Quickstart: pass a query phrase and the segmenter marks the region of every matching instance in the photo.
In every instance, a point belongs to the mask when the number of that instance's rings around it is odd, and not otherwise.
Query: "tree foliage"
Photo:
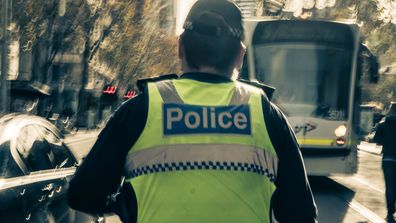
[[[168,9],[173,6],[168,4],[172,1],[147,0],[145,1],[118,1],[114,10],[117,15],[116,25],[113,26],[110,33],[103,41],[103,43],[96,59],[96,63],[103,63],[108,66],[106,70],[111,70],[115,74],[112,78],[122,81],[132,81],[138,78],[152,76],[156,76],[165,73],[174,72],[177,68],[176,45],[177,37],[171,34],[167,23],[163,24],[165,22],[159,19],[162,13],[167,14],[162,11]],[[171,16],[168,12],[168,16]]]
[[[45,82],[51,75],[51,66],[57,53],[64,53],[79,54],[83,56],[84,62],[84,70],[82,76],[102,77],[111,82],[118,79],[128,82],[132,82],[137,78],[162,74],[177,70],[177,63],[176,50],[177,40],[176,36],[170,34],[169,26],[162,27],[161,15],[165,20],[172,12],[168,10],[173,7],[168,0],[117,0],[109,0],[105,1],[97,0],[79,0],[73,1],[57,0],[25,0],[16,2],[13,6],[13,21],[18,28],[19,38],[22,52],[32,52],[34,59],[33,73],[44,74],[46,75],[36,75],[38,79]],[[66,10],[62,16],[59,10],[62,1],[66,3]],[[88,80],[82,80],[84,86]]]

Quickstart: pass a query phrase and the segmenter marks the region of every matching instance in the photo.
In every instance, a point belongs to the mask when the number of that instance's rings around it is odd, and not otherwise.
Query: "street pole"
[[[8,34],[7,30],[8,26],[8,14],[9,0],[3,0],[2,15],[3,15],[2,22],[2,46],[1,67],[1,77],[0,81],[1,87],[0,86],[1,96],[1,107],[0,114],[6,114],[8,111],[8,85],[7,81],[8,73]]]

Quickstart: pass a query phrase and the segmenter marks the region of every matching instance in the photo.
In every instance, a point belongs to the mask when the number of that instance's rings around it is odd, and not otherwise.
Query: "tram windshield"
[[[327,45],[320,43],[304,43],[288,43],[266,44],[255,45],[254,49],[255,59],[256,78],[261,82],[274,86],[276,89],[273,100],[289,116],[307,116],[318,117],[333,120],[347,120],[350,84],[351,82],[351,54],[350,49],[337,46]]]

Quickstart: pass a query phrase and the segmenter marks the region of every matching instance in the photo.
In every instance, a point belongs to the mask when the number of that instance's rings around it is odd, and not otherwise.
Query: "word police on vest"
[[[180,104],[163,104],[163,123],[164,135],[195,134],[203,134],[207,133],[218,134],[230,134],[251,135],[251,127],[250,110],[248,105],[217,106],[204,106]]]

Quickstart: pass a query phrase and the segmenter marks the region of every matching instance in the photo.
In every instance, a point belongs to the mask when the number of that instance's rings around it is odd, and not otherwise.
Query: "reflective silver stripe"
[[[244,104],[248,104],[250,97],[251,93],[248,88],[244,87],[241,83],[236,82],[235,85],[234,92],[230,102],[230,105],[237,105]]]
[[[266,176],[273,182],[276,178],[278,162],[278,158],[265,150],[253,148],[249,146],[233,145],[228,145],[222,144],[218,145],[200,144],[195,144],[191,145],[168,145],[129,153],[127,159],[125,166],[125,170],[127,178],[131,178],[151,173],[175,171],[208,169],[252,172]]]
[[[172,81],[170,80],[166,80],[162,81],[156,82],[157,89],[158,89],[161,96],[165,104],[166,103],[171,103],[184,104],[183,100],[181,98],[177,92],[177,91]]]

